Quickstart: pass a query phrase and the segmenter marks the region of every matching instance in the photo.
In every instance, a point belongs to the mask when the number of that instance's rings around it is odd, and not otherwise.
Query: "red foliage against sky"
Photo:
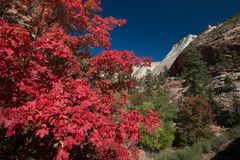
[[[57,147],[56,160],[68,159],[71,151],[73,147],[83,148],[90,145],[94,148],[98,159],[133,159],[137,153],[135,145],[139,138],[139,125],[144,124],[149,133],[152,133],[153,129],[159,126],[160,121],[158,116],[155,112],[151,111],[145,116],[134,110],[125,110],[118,108],[126,98],[123,93],[123,99],[116,99],[115,94],[133,86],[131,79],[130,80],[133,65],[148,65],[150,61],[138,58],[130,51],[110,51],[110,36],[109,32],[117,25],[121,26],[127,22],[123,19],[118,20],[112,17],[103,18],[96,13],[101,11],[99,0],[64,0],[32,1],[26,0],[24,1],[17,1],[25,4],[27,8],[33,6],[37,9],[35,17],[31,15],[36,32],[28,28],[26,29],[16,24],[10,24],[2,19],[0,23],[0,126],[7,129],[6,135],[10,137],[15,134],[17,128],[22,135],[30,132],[34,132],[36,137],[41,139],[51,136],[51,141],[47,142],[49,146]],[[102,47],[107,49],[97,56],[87,59],[88,70],[81,70],[81,62],[83,59],[83,55],[76,52],[81,49],[86,54],[90,53],[90,47]]]

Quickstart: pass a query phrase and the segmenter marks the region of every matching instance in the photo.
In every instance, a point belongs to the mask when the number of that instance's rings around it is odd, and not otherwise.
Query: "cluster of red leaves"
[[[11,107],[12,105],[17,106],[31,99],[35,96],[43,92],[51,86],[52,81],[54,77],[48,67],[44,66],[46,59],[44,55],[36,50],[34,50],[34,44],[31,40],[27,31],[19,26],[15,25],[10,25],[1,20],[0,23],[0,71],[1,83],[2,81],[1,90],[1,95],[0,99],[1,105]],[[6,98],[7,95],[10,98]],[[5,88],[6,90],[2,89]]]
[[[142,59],[138,57],[137,57],[130,51],[126,51],[128,50],[120,51],[114,50],[112,51],[105,51],[101,52],[98,56],[92,58],[89,62],[89,69],[88,71],[89,77],[95,81],[99,81],[103,82],[104,80],[108,80],[112,83],[110,85],[112,90],[119,90],[127,88],[131,88],[134,86],[133,81],[129,80],[131,79],[131,74],[133,70],[133,66],[137,66],[142,65],[146,66],[149,65],[150,59]]]
[[[141,115],[138,111],[130,110],[122,110],[117,106],[127,99],[124,95],[120,101],[115,98],[114,93],[122,88],[128,88],[132,86],[130,79],[133,65],[145,65],[149,64],[149,59],[142,60],[129,51],[104,51],[98,56],[90,58],[88,64],[89,69],[85,72],[80,69],[79,57],[74,53],[81,46],[101,46],[107,49],[110,45],[109,30],[113,29],[115,25],[122,25],[126,21],[112,18],[102,18],[94,13],[101,10],[99,0],[88,0],[84,1],[80,0],[52,0],[50,1],[34,1],[36,5],[43,9],[41,23],[41,34],[37,35],[36,39],[32,40],[29,32],[25,29],[17,25],[11,25],[1,20],[0,27],[0,126],[7,129],[6,136],[12,136],[15,132],[17,128],[22,135],[28,132],[34,132],[36,137],[45,138],[49,136],[53,137],[51,141],[47,142],[49,146],[57,147],[58,151],[56,155],[57,160],[68,159],[71,151],[73,147],[83,148],[90,145],[94,148],[97,159],[128,159],[132,159],[136,156],[137,152],[135,145],[139,138],[139,127],[142,123],[150,134],[159,125],[159,116],[151,110],[146,116]],[[54,17],[60,17],[53,26],[47,23],[57,5],[63,13]],[[86,33],[78,36],[72,36],[68,26],[73,26]],[[25,4],[32,4],[32,2],[25,0]],[[77,77],[73,78],[74,73],[80,74]]]
[[[110,35],[109,31],[113,29],[116,26],[121,26],[126,23],[126,19],[116,19],[113,17],[107,17],[105,18],[98,15],[96,13],[102,10],[100,6],[102,1],[98,0],[40,0],[42,1],[36,0],[19,0],[27,6],[31,6],[36,8],[36,12],[40,15],[41,19],[33,21],[36,28],[37,27],[41,27],[40,31],[44,32],[55,23],[59,23],[63,25],[66,31],[78,33],[80,36],[78,37],[81,42],[80,48],[99,47],[103,47],[106,49],[110,49]]]

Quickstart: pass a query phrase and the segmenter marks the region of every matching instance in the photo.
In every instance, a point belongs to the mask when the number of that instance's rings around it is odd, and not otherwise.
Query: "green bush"
[[[226,110],[223,109],[223,106],[222,106],[218,104],[215,108],[216,119],[219,124],[225,127],[229,127],[227,128],[238,126],[236,125],[240,124],[240,102],[239,98],[235,98],[234,100],[233,107],[232,105],[233,110],[232,111]]]
[[[227,134],[223,134],[217,137],[214,137],[211,141],[212,149],[215,151],[220,151],[222,149],[222,145],[227,141],[229,137],[228,138]]]
[[[157,130],[156,128],[153,134],[148,134],[144,128],[143,126],[141,129],[141,135],[139,143],[139,146],[143,147],[144,149],[151,150],[156,150],[163,149],[169,147],[171,147],[172,143],[174,139],[174,136],[175,130],[172,123],[168,123],[163,125],[159,128]]]
[[[156,93],[153,102],[146,102],[141,105],[137,106],[135,106],[132,108],[139,110],[141,113],[146,114],[148,109],[150,108],[156,111],[159,115],[161,119],[161,127],[155,130],[153,134],[149,134],[143,129],[145,128],[141,128],[141,135],[139,145],[144,148],[148,150],[156,150],[163,149],[169,147],[171,147],[174,139],[175,129],[173,123],[173,121],[176,117],[177,112],[177,108],[175,104],[170,101],[168,94],[165,90],[160,88]]]
[[[160,160],[200,160],[202,156],[203,153],[209,153],[207,152],[211,151],[211,145],[210,141],[204,140],[202,140],[197,143],[191,146],[187,146],[183,148],[176,150],[178,151],[172,152],[160,153],[159,155],[155,156],[155,159]]]
[[[234,139],[237,138],[239,138],[240,136],[240,126],[236,126],[236,127],[230,130],[229,133],[230,137]]]
[[[159,160],[181,160],[177,154],[176,152],[165,152],[163,153],[158,155],[154,157],[154,159]]]
[[[173,120],[178,116],[176,116],[177,112],[177,106],[172,102],[171,102],[167,92],[163,89],[159,88],[156,92],[154,96],[147,100],[144,98],[148,97],[143,94],[145,93],[140,93],[136,92],[131,94],[130,99],[131,104],[130,109],[135,109],[139,111],[143,114],[147,114],[149,109],[152,109],[157,112],[160,117],[161,121],[161,125],[160,128],[156,129],[153,134],[148,134],[144,128],[144,126],[140,127],[141,134],[140,138],[139,145],[140,146],[147,150],[157,150],[167,148],[167,147],[171,147],[173,142],[175,133],[175,129],[173,124]]]
[[[154,107],[153,108],[153,103],[151,102],[143,102],[143,104],[141,105],[135,106],[131,106],[130,109],[134,109],[139,111],[144,115],[146,115],[147,114],[149,109],[153,109]]]
[[[153,93],[154,95],[153,90],[154,82],[153,77],[151,71],[152,70],[147,70],[147,71],[144,82],[144,91],[146,96],[149,97],[153,97]]]
[[[201,158],[201,148],[194,147],[190,148],[192,147],[184,147],[184,148],[177,151],[177,153],[178,157],[182,160],[200,160]]]
[[[153,106],[155,111],[158,112],[158,113],[161,118],[161,120],[166,121],[172,121],[176,119],[177,115],[177,107],[175,103],[171,102],[171,101],[168,94],[164,89],[160,88],[157,92],[153,102]]]
[[[212,149],[211,142],[208,140],[200,140],[200,141],[196,143],[195,147],[200,149],[198,150],[204,153],[209,153]]]
[[[165,152],[158,154],[154,156],[154,159],[159,160],[199,160],[202,158],[202,154],[204,153],[208,153],[213,150],[213,151],[217,152],[222,150],[223,149],[224,149],[226,142],[232,139],[235,139],[240,137],[240,126],[238,126],[236,127],[231,129],[227,132],[226,132],[221,135],[220,136],[211,138],[210,140],[204,139],[201,140],[191,146],[187,146],[183,148],[181,148],[173,152]]]

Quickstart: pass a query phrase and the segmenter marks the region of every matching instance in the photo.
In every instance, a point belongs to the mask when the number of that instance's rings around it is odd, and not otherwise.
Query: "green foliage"
[[[168,147],[172,147],[171,146],[174,139],[174,136],[175,130],[172,123],[166,123],[168,124],[164,124],[159,128],[154,130],[153,134],[148,134],[144,128],[145,127],[141,128],[141,135],[142,133],[139,143],[139,145],[144,148],[148,150],[156,150],[163,149]]]
[[[129,107],[135,109],[139,111],[144,115],[146,115],[147,114],[149,109],[153,109],[153,103],[151,102],[143,102],[143,104],[132,107]]]
[[[158,154],[154,156],[154,159],[159,160],[201,160],[202,158],[202,154],[207,153],[208,153],[211,151],[220,151],[223,149],[224,149],[226,142],[232,139],[239,138],[240,136],[240,126],[238,126],[228,131],[230,132],[226,132],[221,135],[217,137],[214,137],[208,140],[204,139],[200,140],[196,143],[191,146],[187,146],[183,148],[181,148],[173,152],[165,152]]]
[[[226,67],[228,63],[227,62],[226,56],[225,55],[227,51],[228,53],[228,47],[226,46],[222,46],[218,48],[214,53],[214,69],[218,71],[220,71]]]
[[[240,126],[239,125],[233,128],[229,131],[229,136],[234,139],[237,138],[239,138],[240,136]]]
[[[240,98],[235,98],[237,99],[234,99],[233,107],[236,114],[240,117]]]
[[[154,159],[159,160],[180,160],[180,159],[176,153],[177,152],[165,152],[163,153],[158,155],[154,157]]]
[[[224,84],[227,85],[234,85],[233,80],[228,76],[226,76],[224,80]]]
[[[134,106],[129,107],[132,109],[135,109],[139,111],[143,114],[147,113],[148,109],[152,109],[158,113],[161,119],[161,127],[155,130],[153,134],[148,134],[144,128],[144,126],[140,128],[141,132],[141,135],[139,145],[140,146],[148,150],[157,150],[169,147],[172,145],[174,139],[175,129],[173,124],[173,120],[177,117],[177,109],[176,105],[172,102],[171,102],[168,94],[165,90],[160,88],[157,92],[156,90],[155,96],[153,96],[147,101],[141,103],[141,104],[131,100],[131,104],[138,104]],[[144,99],[144,94],[139,93],[139,95],[143,95],[141,96],[137,96],[139,97],[137,101],[139,102],[140,100]]]
[[[165,72],[161,72],[156,78],[157,78],[156,81],[157,79],[157,84],[160,85],[164,84],[164,83],[166,79],[169,75],[168,71],[166,69]]]
[[[203,60],[203,58],[199,50],[193,48],[188,51],[187,56],[186,64],[184,68],[182,73],[182,77],[186,80],[186,84],[189,86],[187,91],[186,94],[188,95],[197,96],[195,95],[201,96],[205,95],[205,92],[207,84],[209,84],[210,80],[210,78],[208,68],[206,64]]]
[[[233,81],[229,76],[226,76],[224,79],[224,86],[219,87],[215,89],[215,93],[218,94],[224,93],[231,92],[235,90],[236,86]]]
[[[239,51],[237,51],[233,53],[232,56],[232,62],[235,64],[239,65],[240,61],[240,55]]]
[[[187,146],[183,148],[176,150],[178,151],[173,152],[169,152],[157,155],[155,158],[157,160],[201,160],[202,156],[201,157],[202,153],[209,153],[207,152],[211,151],[211,145],[210,141],[204,140],[202,140],[197,143],[191,146]]]
[[[224,109],[224,107],[220,104],[215,102],[214,104],[213,102],[214,111],[215,116],[216,114],[216,120],[218,124],[223,126],[226,127],[233,127],[238,125],[239,123],[240,125],[240,99],[236,97],[234,100],[233,107],[232,105],[233,110],[228,110]]]
[[[239,99],[238,97],[234,99],[233,108],[234,109],[232,113],[234,117],[234,126],[235,126],[240,124],[240,97]]]
[[[204,153],[208,153],[210,152],[212,148],[211,145],[211,141],[205,140],[201,140],[195,144],[191,146],[187,146],[183,148],[176,150],[178,151],[173,152],[169,152],[157,155],[155,158],[157,160],[201,160],[202,158],[202,154]]]
[[[212,149],[215,151],[219,151],[223,148],[223,144],[225,144],[225,143],[229,138],[227,134],[223,134],[217,137],[215,137],[212,139],[211,140]]]
[[[196,146],[200,148],[201,148],[202,152],[205,153],[209,153],[212,149],[211,142],[208,140],[199,140],[201,141],[197,142]]]
[[[228,68],[232,68],[239,69],[240,57],[239,50],[231,46],[226,45],[222,45],[213,51],[214,56],[213,58],[214,62],[213,60],[212,70],[215,72],[221,72],[225,69]]]
[[[175,103],[171,102],[171,101],[168,94],[164,89],[160,88],[157,92],[153,103],[154,109],[158,113],[162,120],[167,121],[173,121],[177,116],[177,107]]]
[[[159,85],[160,84],[162,84],[164,82],[165,78],[165,74],[164,73],[160,73],[157,77]]]
[[[144,83],[144,87],[145,95],[149,97],[152,97],[153,95],[153,77],[151,71],[152,70],[147,70],[147,71]]]
[[[192,147],[186,147],[181,150],[178,150],[177,153],[178,157],[182,160],[200,160],[201,158],[201,148],[194,147],[190,148]]]

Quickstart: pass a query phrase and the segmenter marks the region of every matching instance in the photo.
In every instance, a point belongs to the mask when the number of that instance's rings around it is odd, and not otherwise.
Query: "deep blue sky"
[[[118,49],[120,50],[125,49],[134,51],[137,56],[151,56],[154,61],[159,61],[165,56],[176,42],[189,34],[198,34],[204,31],[209,24],[213,25],[224,20],[240,11],[240,0],[103,0],[103,11],[102,16],[113,16],[119,18],[125,18],[129,21],[126,26],[118,28],[111,32],[112,34],[112,49]]]

